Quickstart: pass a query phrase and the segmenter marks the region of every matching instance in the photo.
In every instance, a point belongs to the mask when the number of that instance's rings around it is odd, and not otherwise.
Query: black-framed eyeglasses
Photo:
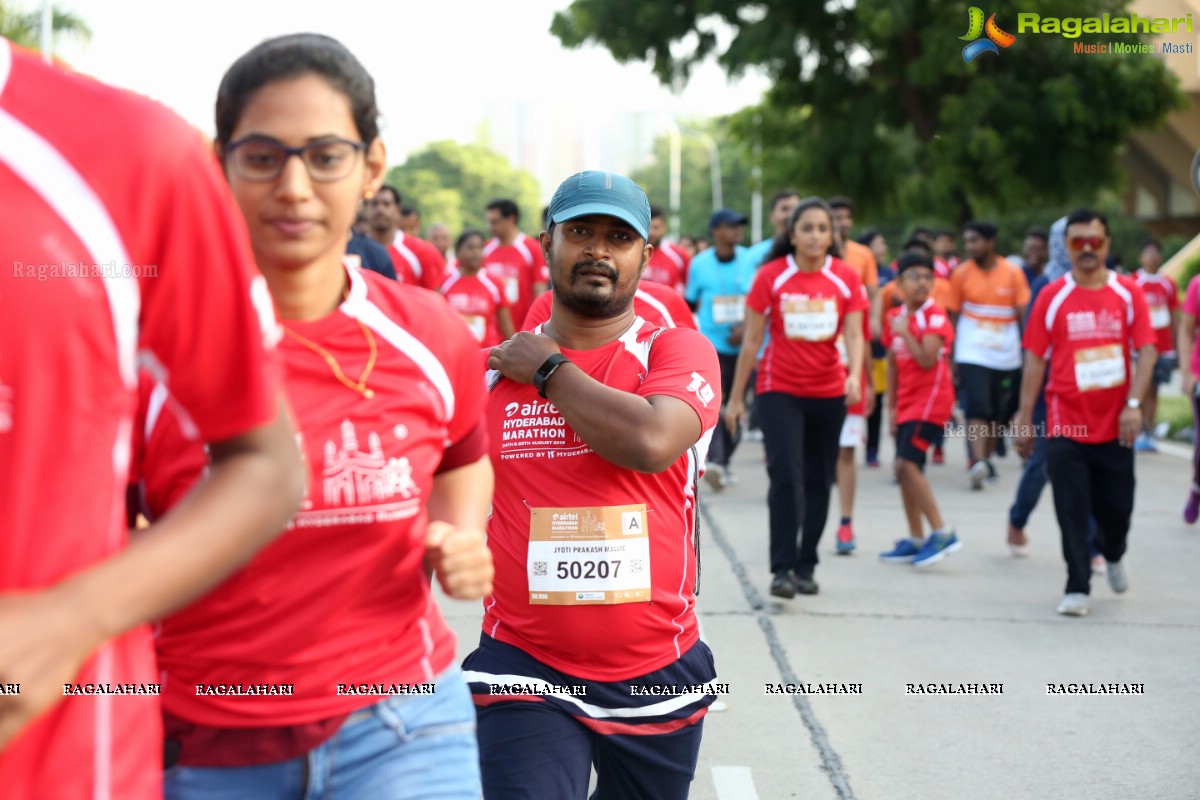
[[[307,144],[301,147],[287,147],[273,140],[252,136],[231,143],[226,149],[226,158],[237,175],[244,180],[252,182],[268,182],[277,179],[281,174],[288,159],[294,155],[300,157],[313,181],[320,182],[333,182],[346,178],[353,170],[357,154],[365,149],[366,144],[343,139],[327,139]]]

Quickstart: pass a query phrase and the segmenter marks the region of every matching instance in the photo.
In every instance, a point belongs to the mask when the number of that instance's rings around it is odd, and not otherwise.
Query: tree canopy
[[[13,3],[0,1],[0,37],[6,38],[22,47],[35,50],[40,46],[39,38],[41,23],[40,11],[24,11],[16,9]],[[91,39],[91,29],[78,14],[55,7],[52,11],[52,31],[56,40],[66,36],[74,37],[85,42]]]
[[[438,221],[446,224],[455,235],[468,227],[486,231],[486,205],[491,199],[506,198],[515,201],[520,209],[520,229],[535,236],[542,230],[540,196],[537,180],[528,172],[513,167],[505,157],[482,145],[443,140],[431,143],[411,154],[402,165],[388,171],[387,181],[399,190],[406,202],[413,202],[420,212],[424,226]]]
[[[1158,55],[1075,54],[1075,41],[1139,42],[1137,34],[1103,34],[1071,39],[1055,34],[1018,33],[1012,47],[965,62],[962,53],[970,3],[947,0],[832,0],[825,2],[707,0],[685,3],[633,3],[626,0],[578,0],[554,17],[551,29],[567,47],[594,41],[608,48],[619,62],[647,61],[664,84],[680,86],[696,63],[713,55],[731,77],[752,69],[765,72],[774,82],[759,105],[741,112],[734,120],[734,134],[745,142],[762,142],[765,184],[796,180],[804,190],[852,195],[863,211],[937,216],[960,222],[974,215],[1040,202],[1057,204],[1088,197],[1117,181],[1115,157],[1130,131],[1156,126],[1180,100],[1175,80]],[[1078,0],[1015,0],[995,17],[1000,28],[1016,35],[1018,12],[1037,12],[1040,16],[1078,17]],[[1127,0],[1099,0],[1086,5],[1090,15],[1128,15]],[[717,36],[723,25],[731,36]]]

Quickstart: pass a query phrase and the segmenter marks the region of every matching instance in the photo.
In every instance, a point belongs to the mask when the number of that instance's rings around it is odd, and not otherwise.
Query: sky
[[[513,4],[465,0],[402,0],[388,4],[356,0],[316,3],[245,0],[210,0],[204,4],[123,0],[57,0],[60,7],[77,12],[93,29],[91,44],[82,47],[64,40],[55,52],[81,71],[159,100],[211,136],[214,95],[224,71],[240,55],[264,38],[300,31],[322,32],[341,40],[374,76],[390,163],[400,164],[406,154],[440,138],[474,142],[488,104],[504,99],[569,106],[581,115],[654,109],[683,118],[701,118],[730,112],[758,101],[768,82],[760,74],[731,82],[714,62],[698,69],[682,92],[674,95],[659,84],[646,64],[619,65],[602,47],[567,50],[548,32],[554,11],[567,8],[570,0],[519,0]],[[36,0],[16,0],[24,8],[39,8]]]

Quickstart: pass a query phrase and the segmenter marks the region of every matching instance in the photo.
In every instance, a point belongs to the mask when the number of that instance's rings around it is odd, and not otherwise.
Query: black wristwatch
[[[560,353],[551,354],[535,373],[533,377],[533,385],[541,397],[547,399],[545,392],[545,383],[556,370],[564,363],[570,363],[568,358]]]

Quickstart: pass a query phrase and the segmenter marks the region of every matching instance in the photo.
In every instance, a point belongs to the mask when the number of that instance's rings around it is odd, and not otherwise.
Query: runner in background
[[[431,574],[451,597],[478,598],[490,591],[492,568],[483,533],[492,483],[481,416],[486,398],[479,347],[453,310],[436,294],[344,266],[342,236],[363,193],[378,189],[386,166],[372,79],[343,45],[323,35],[297,34],[264,41],[235,61],[221,82],[216,105],[216,149],[249,228],[253,249],[283,323],[285,382],[308,469],[307,497],[285,533],[230,580],[194,604],[162,621],[155,641],[163,686],[167,799],[290,797],[323,785],[335,796],[389,800],[431,797],[477,798],[480,790],[472,703],[454,659],[455,640],[431,595]],[[154,417],[147,407],[143,469],[147,510],[155,519],[178,510],[181,491],[204,476],[206,456],[168,413]],[[261,694],[221,691],[224,687],[269,687]]]
[[[597,798],[686,799],[695,772],[704,716],[716,696],[708,691],[679,694],[716,678],[712,655],[699,636],[694,594],[699,576],[696,484],[721,403],[717,391],[719,368],[713,349],[697,331],[655,328],[636,316],[632,299],[648,257],[649,205],[641,188],[624,176],[591,170],[566,179],[551,199],[548,230],[540,236],[553,284],[553,316],[535,333],[521,332],[490,352],[491,396],[487,416],[497,488],[487,536],[498,566],[494,594],[487,599],[479,648],[464,661],[477,706],[484,795],[490,798],[584,798],[594,766]],[[529,693],[525,687],[546,687],[546,693]]]
[[[863,388],[857,403],[848,404],[839,439],[839,446],[835,481],[838,487],[840,518],[835,540],[835,549],[838,554],[847,555],[856,550],[856,542],[853,526],[853,514],[856,496],[857,476],[855,457],[857,447],[864,445],[866,437],[866,417],[872,413],[877,402],[872,382],[872,376],[867,364],[870,355],[864,354],[861,384]],[[843,336],[838,337],[837,346],[842,366],[849,369],[848,353]],[[869,342],[870,333],[864,316],[863,321],[862,336],[864,343]],[[865,287],[861,287],[865,300],[866,296]]]
[[[390,254],[387,249],[366,234],[362,234],[352,229],[352,234],[346,247],[347,260],[350,265],[369,270],[394,280],[398,279]]]
[[[855,271],[840,260],[832,211],[822,198],[802,199],[792,214],[789,240],[778,240],[771,259],[759,270],[746,302],[746,327],[724,416],[727,429],[736,432],[745,412],[744,391],[768,326],[771,336],[756,378],[770,486],[768,492],[770,539],[771,595],[787,599],[820,591],[814,576],[819,559],[818,547],[828,516],[829,501],[846,407],[860,401],[865,344],[862,334],[862,315],[869,309]],[[839,333],[844,334],[849,367],[843,365],[836,344]]]
[[[1007,425],[1017,408],[1021,375],[1021,329],[1029,302],[1029,289],[1023,271],[996,253],[997,228],[989,222],[975,221],[964,226],[964,243],[969,259],[955,269],[950,278],[951,292],[946,306],[955,321],[954,360],[957,368],[960,403],[972,434],[967,437],[971,461],[968,476],[972,489],[982,489],[987,479],[997,477],[990,460],[1000,437],[997,427]]]
[[[882,427],[883,409],[885,401],[887,365],[886,351],[880,340],[871,339],[870,382],[875,394],[875,401],[867,418],[866,453],[866,464],[868,468],[879,468],[880,464],[878,456]],[[882,311],[885,315],[891,306],[885,299],[887,287],[891,285],[895,277],[893,265],[889,263],[887,242],[883,234],[875,229],[869,229],[859,236],[858,242],[870,248],[877,262],[880,285]]]
[[[402,203],[399,210],[400,216],[400,229],[407,237],[420,238],[421,232],[421,222],[419,209],[410,204]]]
[[[0,39],[0,192],[6,208],[0,224],[0,251],[35,263],[9,262],[0,273],[0,578],[0,686],[20,685],[0,699],[0,794],[12,798],[110,798],[150,800],[161,796],[162,730],[150,622],[205,593],[272,539],[302,499],[303,471],[280,390],[275,346],[279,331],[263,279],[255,273],[244,224],[208,150],[194,129],[156,102],[50,66],[39,57]],[[140,354],[168,385],[189,418],[197,447],[207,446],[211,457],[209,475],[176,514],[129,540],[125,510]],[[63,697],[68,684],[140,688],[136,694]],[[339,252],[354,217],[352,208],[337,230]],[[47,267],[80,269],[76,274],[48,275]]]
[[[876,259],[871,250],[851,238],[854,208],[852,201],[845,197],[834,197],[828,202],[834,213],[835,224],[844,244],[844,262],[855,270],[860,280],[866,287],[870,303],[868,317],[871,340],[878,339],[881,334],[882,310]]]
[[[395,187],[385,184],[368,199],[368,207],[372,239],[387,248],[400,282],[436,291],[444,281],[445,271],[445,261],[432,246],[417,237],[406,234],[400,227],[401,195]]]
[[[655,249],[641,277],[641,281],[651,281],[673,288],[681,297],[685,294],[687,274],[691,258],[683,248],[664,239],[668,231],[666,220],[663,210],[656,206],[651,206],[650,243]]]
[[[439,222],[435,222],[430,225],[428,231],[428,241],[448,263],[453,256],[453,246],[455,240],[449,228],[446,224]]]
[[[1068,574],[1065,593],[1057,613],[1077,617],[1088,614],[1091,572],[1088,545],[1088,512],[1098,521],[1110,588],[1118,594],[1128,590],[1128,577],[1124,559],[1134,503],[1134,441],[1142,428],[1140,403],[1149,386],[1155,357],[1154,335],[1144,295],[1133,281],[1105,268],[1110,242],[1107,219],[1098,212],[1080,209],[1067,217],[1066,237],[1073,264],[1072,273],[1050,283],[1040,294],[1025,333],[1026,365],[1022,379],[1017,448],[1023,458],[1032,454],[1032,409],[1048,363],[1050,376],[1046,385],[1047,427],[1046,457]],[[1139,360],[1130,378],[1129,343],[1139,350]]]
[[[1135,444],[1135,451],[1158,452],[1154,441],[1154,429],[1157,409],[1158,387],[1170,382],[1172,373],[1177,365],[1175,334],[1179,320],[1178,286],[1170,277],[1159,273],[1162,262],[1161,242],[1152,239],[1142,245],[1139,255],[1140,268],[1134,277],[1136,283],[1143,291],[1149,310],[1151,327],[1155,330],[1157,356],[1150,386],[1143,411],[1144,427]]]
[[[1027,231],[1024,239],[1021,258],[1022,268],[1025,273],[1027,281],[1031,287],[1036,278],[1042,277],[1049,258],[1049,242],[1046,230],[1034,228]]]
[[[879,555],[883,561],[929,566],[962,548],[954,530],[945,524],[924,471],[925,457],[929,448],[943,439],[945,423],[954,405],[954,391],[949,355],[954,335],[947,311],[932,300],[930,290],[937,276],[933,263],[927,255],[910,252],[900,256],[897,266],[906,297],[904,306],[887,311],[884,341],[889,353],[888,368],[889,427],[897,443],[896,472],[909,528],[909,538],[897,540],[892,550]],[[927,538],[923,532],[926,520],[932,531]]]
[[[507,299],[500,288],[482,269],[483,259],[484,236],[480,231],[468,230],[459,235],[455,245],[457,267],[440,289],[451,306],[460,313],[481,347],[492,347],[509,338],[515,332]]]
[[[722,397],[727,404],[731,398],[731,386],[742,343],[746,295],[753,281],[758,264],[754,262],[748,250],[740,244],[747,218],[729,209],[723,209],[713,213],[710,219],[710,232],[714,241],[714,246],[698,254],[691,263],[686,294],[688,305],[697,311],[699,331],[711,342],[717,353],[720,365]],[[721,424],[714,435],[705,479],[714,490],[720,491],[734,481],[729,464],[741,438],[741,431]]]
[[[1200,357],[1200,348],[1196,344],[1198,327],[1197,322],[1200,317],[1200,275],[1189,281],[1179,319],[1178,344],[1179,362],[1182,366],[1182,394],[1190,400],[1193,410],[1193,430],[1200,431]],[[1195,524],[1200,515],[1200,434],[1193,443],[1193,469],[1191,485],[1183,512],[1183,520],[1190,525]]]
[[[955,233],[950,230],[939,230],[932,238],[931,244],[934,257],[933,261],[936,276],[943,279],[949,279],[950,275],[959,264],[959,260],[956,254],[956,246]],[[917,237],[915,231],[913,237]]]
[[[514,321],[524,319],[533,300],[548,289],[549,284],[543,252],[538,240],[519,231],[520,211],[516,203],[508,199],[494,199],[485,206],[488,225],[493,238],[486,243],[484,250],[484,266],[490,277],[504,289]]]

